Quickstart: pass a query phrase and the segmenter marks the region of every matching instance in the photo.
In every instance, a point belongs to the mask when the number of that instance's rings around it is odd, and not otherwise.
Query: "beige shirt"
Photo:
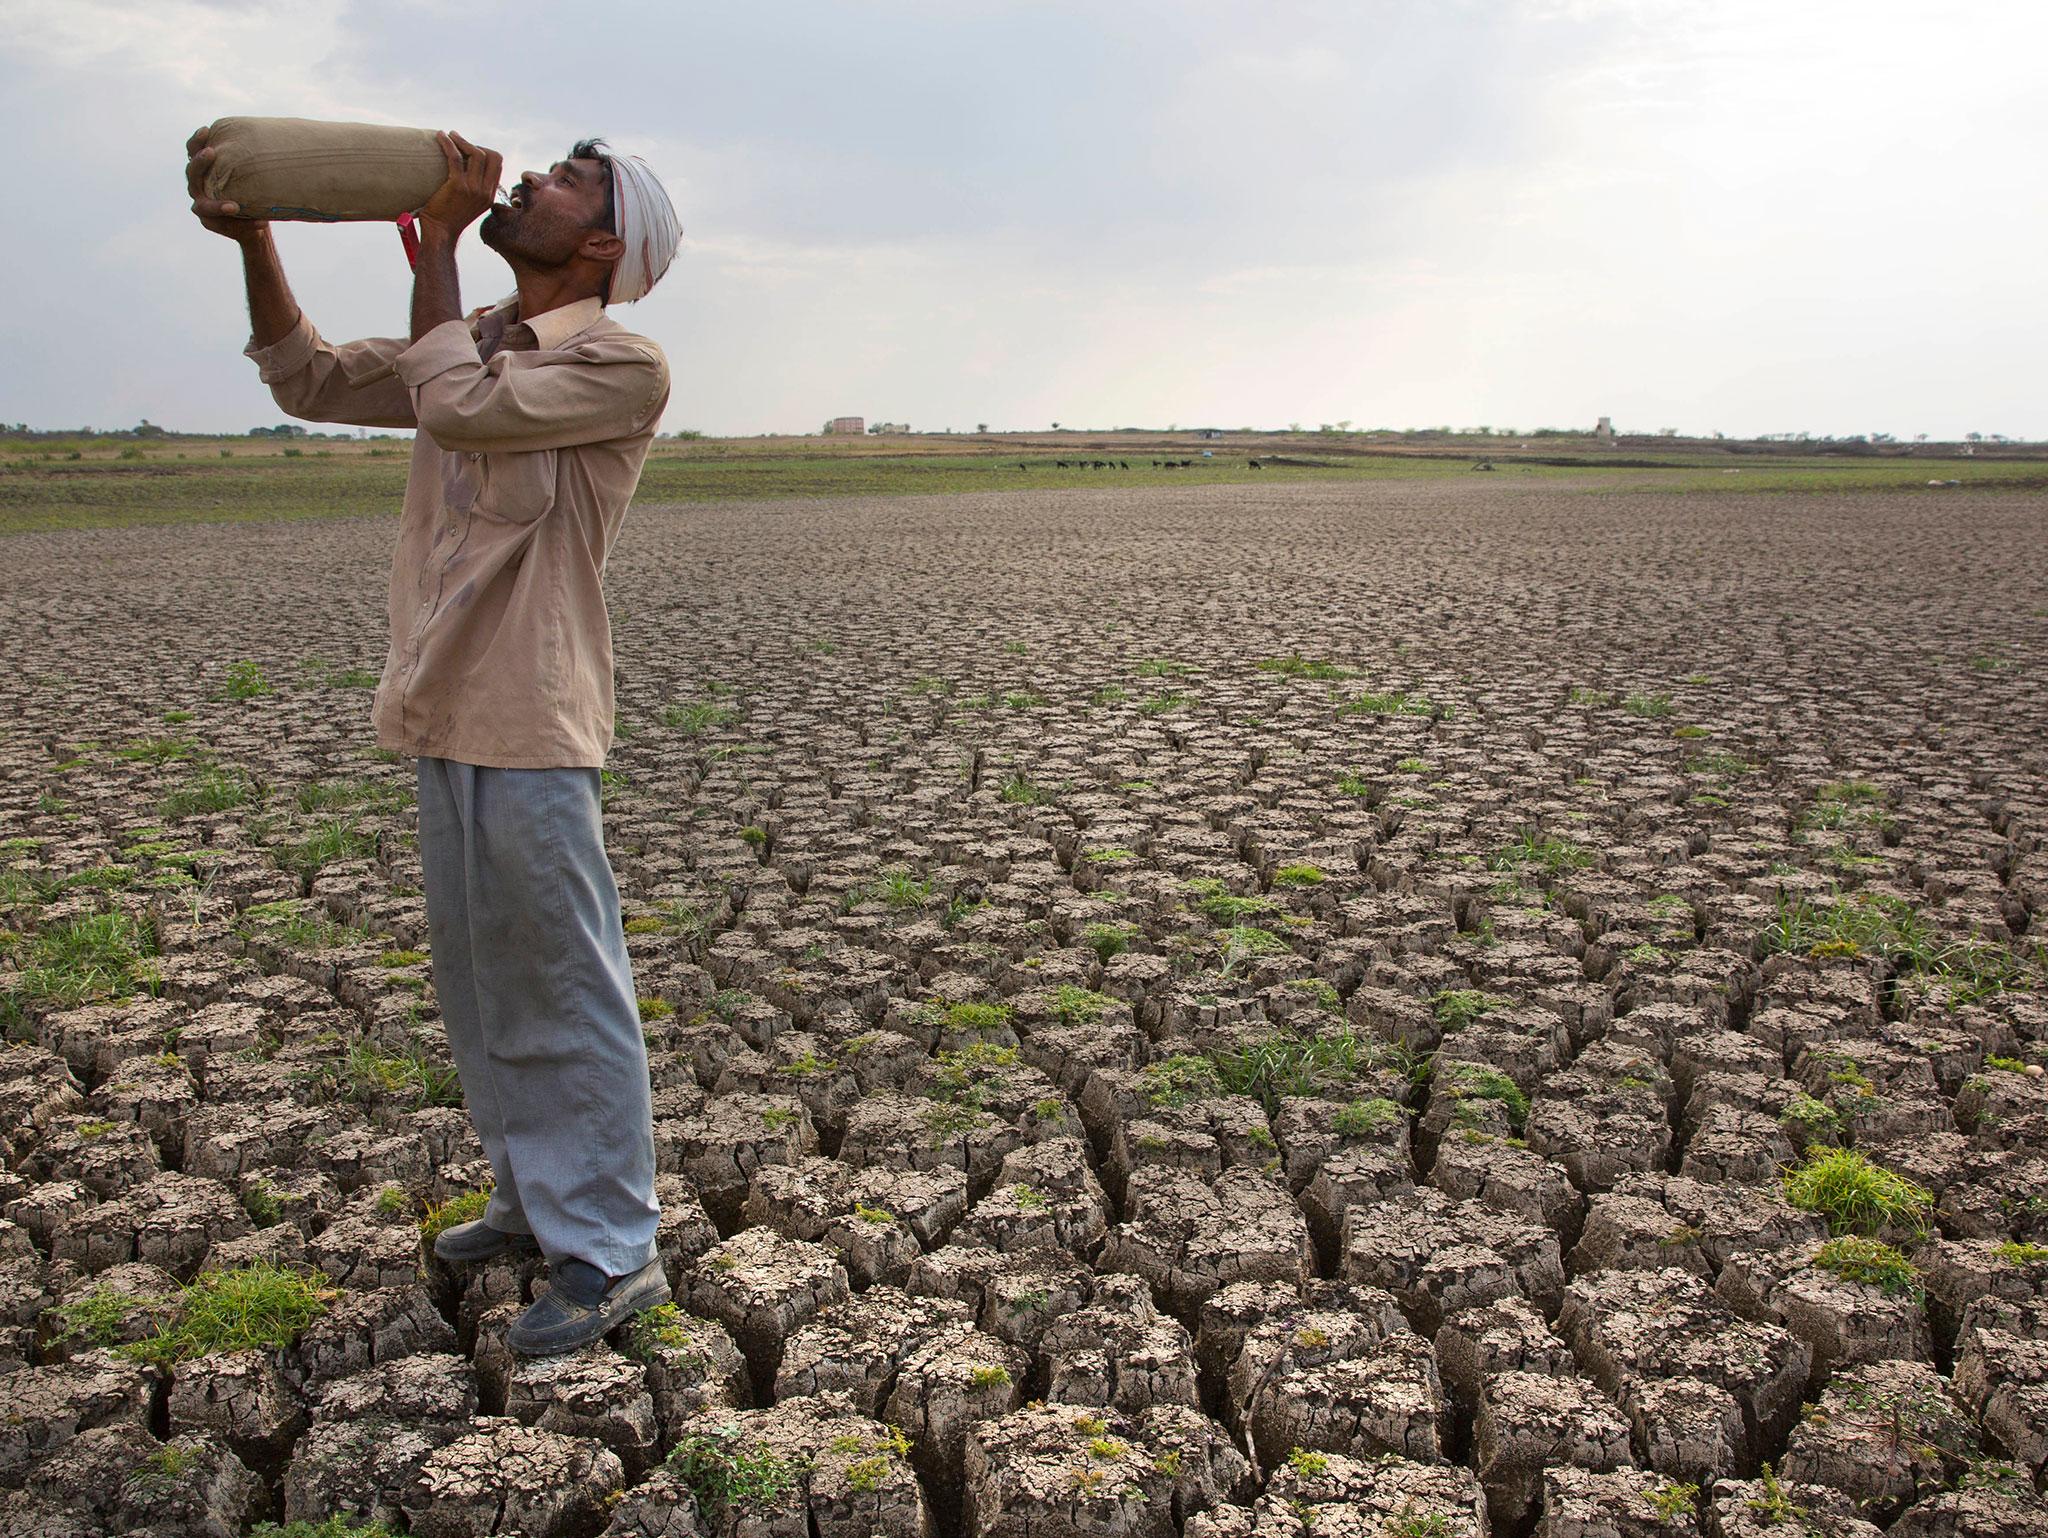
[[[372,710],[380,745],[404,753],[507,768],[602,766],[613,728],[613,665],[602,575],[669,392],[668,370],[661,348],[610,320],[594,297],[519,322],[514,302],[436,327],[415,344],[399,337],[328,345],[303,315],[291,334],[271,346],[247,349],[281,408],[299,418],[372,427],[417,428],[389,590],[390,647]]]

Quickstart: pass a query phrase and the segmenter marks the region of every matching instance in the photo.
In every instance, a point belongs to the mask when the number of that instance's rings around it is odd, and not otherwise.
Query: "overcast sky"
[[[2048,436],[2046,7],[2033,0],[1332,0],[762,0],[762,4],[455,4],[440,0],[0,0],[0,121],[17,164],[0,321],[0,420],[238,431],[279,417],[240,350],[247,337],[234,250],[193,223],[182,187],[183,137],[217,115],[260,112],[450,127],[506,153],[509,167],[545,166],[585,133],[645,155],[666,178],[685,222],[685,246],[662,287],[616,317],[665,345],[675,381],[665,426],[723,434],[810,430],[841,412],[935,428],[1152,425],[1587,426],[1604,413],[1626,430]],[[408,273],[389,227],[282,226],[281,246],[300,300],[330,338],[404,330]],[[506,290],[504,267],[470,236],[462,263],[467,304]]]

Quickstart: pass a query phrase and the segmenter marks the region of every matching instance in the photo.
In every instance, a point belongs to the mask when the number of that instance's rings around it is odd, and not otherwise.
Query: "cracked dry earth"
[[[533,1266],[438,1267],[420,1229],[487,1182],[437,1031],[406,766],[373,751],[361,674],[379,662],[389,520],[16,536],[3,545],[0,824],[8,1050],[0,1054],[0,1534],[239,1534],[261,1520],[379,1520],[413,1534],[723,1538],[1271,1538],[2048,1532],[2048,1021],[2038,915],[2048,895],[2048,523],[2038,496],[1615,496],[1491,479],[636,510],[612,569],[622,726],[606,806],[651,1056],[672,1313],[572,1358],[522,1364],[501,1337],[539,1279]],[[194,1281],[269,1267],[317,1279],[312,1314],[233,1350],[203,1332]]]

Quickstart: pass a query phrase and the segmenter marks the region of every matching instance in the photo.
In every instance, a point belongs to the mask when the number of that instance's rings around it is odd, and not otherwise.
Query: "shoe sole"
[[[540,1252],[538,1243],[521,1234],[487,1251],[453,1254],[443,1250],[437,1241],[433,1247],[434,1256],[443,1262],[453,1264],[472,1264],[514,1253],[529,1253],[537,1256]]]

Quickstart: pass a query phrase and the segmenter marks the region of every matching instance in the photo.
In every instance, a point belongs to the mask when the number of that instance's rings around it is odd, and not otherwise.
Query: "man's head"
[[[663,273],[679,242],[680,231],[667,195],[646,165],[635,157],[615,157],[602,139],[585,139],[572,146],[569,156],[544,172],[528,171],[482,221],[479,237],[516,269],[556,270],[579,280],[577,286],[608,301],[640,298]]]
[[[603,297],[624,245],[617,235],[612,173],[602,140],[584,140],[573,146],[569,156],[546,170],[522,173],[504,200],[495,204],[479,226],[480,239],[516,268],[564,271],[586,279],[589,292]]]

